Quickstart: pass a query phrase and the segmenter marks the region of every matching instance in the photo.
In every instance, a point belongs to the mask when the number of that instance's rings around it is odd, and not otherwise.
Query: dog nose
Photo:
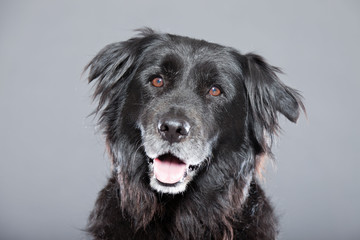
[[[190,129],[190,125],[186,120],[180,119],[174,119],[164,118],[166,119],[162,119],[159,121],[158,128],[159,132],[163,139],[171,143],[175,143],[180,142],[180,141],[188,136]]]

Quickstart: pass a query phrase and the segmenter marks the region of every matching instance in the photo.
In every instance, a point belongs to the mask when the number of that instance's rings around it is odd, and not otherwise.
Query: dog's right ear
[[[126,41],[109,44],[102,49],[90,62],[85,68],[84,71],[89,69],[88,82],[95,82],[95,88],[93,96],[94,98],[99,100],[97,109],[97,113],[109,101],[120,94],[125,94],[126,88],[130,80],[131,76],[135,69],[139,59],[147,46],[153,41],[156,35],[151,29],[141,29],[139,37],[132,38]]]
[[[85,68],[85,71],[89,69],[89,73],[88,78],[89,83],[95,81],[95,86],[94,84],[95,89],[93,95],[94,99],[98,98],[99,101],[97,111],[99,111],[105,104],[107,102],[114,97],[115,89],[124,89],[121,85],[126,85],[127,83],[126,79],[129,75],[130,71],[129,71],[134,64],[136,58],[135,51],[136,47],[134,43],[135,40],[129,40],[125,42],[112,43],[106,46],[95,56]],[[120,85],[119,87],[115,86]]]

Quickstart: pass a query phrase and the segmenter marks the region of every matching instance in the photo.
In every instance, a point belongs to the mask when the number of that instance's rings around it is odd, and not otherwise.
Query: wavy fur
[[[95,239],[263,239],[275,239],[278,231],[276,218],[271,206],[256,179],[255,173],[260,164],[261,155],[271,155],[271,140],[279,129],[277,114],[281,113],[291,121],[296,121],[303,106],[299,93],[283,84],[276,75],[280,69],[268,65],[262,57],[254,54],[243,55],[234,49],[203,41],[174,35],[158,33],[145,28],[137,37],[121,42],[108,45],[98,53],[86,67],[89,71],[89,82],[94,82],[94,98],[99,101],[95,112],[99,117],[99,124],[103,130],[111,159],[114,166],[112,175],[104,189],[100,193],[89,219],[88,232]],[[180,97],[184,105],[177,110],[198,120],[196,127],[204,130],[211,141],[211,154],[202,163],[184,192],[177,194],[160,193],[149,186],[149,158],[144,147],[144,134],[149,134],[147,122],[152,118],[147,112],[154,112],[154,119],[164,106],[155,104],[162,101],[178,103]],[[184,84],[168,89],[168,93],[154,93],[143,81],[150,73],[151,65],[160,65],[166,61],[166,74]],[[201,88],[208,82],[200,80],[210,77],[223,84],[225,94],[215,101],[211,98],[202,96]],[[184,90],[185,81],[192,78],[192,87]],[[157,140],[156,132],[151,136]]]

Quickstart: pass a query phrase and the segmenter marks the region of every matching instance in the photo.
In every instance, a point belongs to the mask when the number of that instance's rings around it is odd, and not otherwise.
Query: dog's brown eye
[[[158,77],[157,77],[155,78],[151,81],[151,82],[154,87],[162,87],[164,84],[164,80],[162,78]]]
[[[216,87],[212,87],[209,92],[210,95],[215,96],[219,96],[221,94],[221,90],[220,89]]]

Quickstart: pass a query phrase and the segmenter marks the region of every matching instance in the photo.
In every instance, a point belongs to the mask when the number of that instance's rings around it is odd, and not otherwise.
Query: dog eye
[[[214,86],[209,90],[209,94],[213,96],[218,96],[222,93],[220,89],[217,87]]]
[[[151,81],[151,82],[154,87],[162,87],[164,84],[164,80],[162,78],[158,77],[157,77],[155,78]]]

